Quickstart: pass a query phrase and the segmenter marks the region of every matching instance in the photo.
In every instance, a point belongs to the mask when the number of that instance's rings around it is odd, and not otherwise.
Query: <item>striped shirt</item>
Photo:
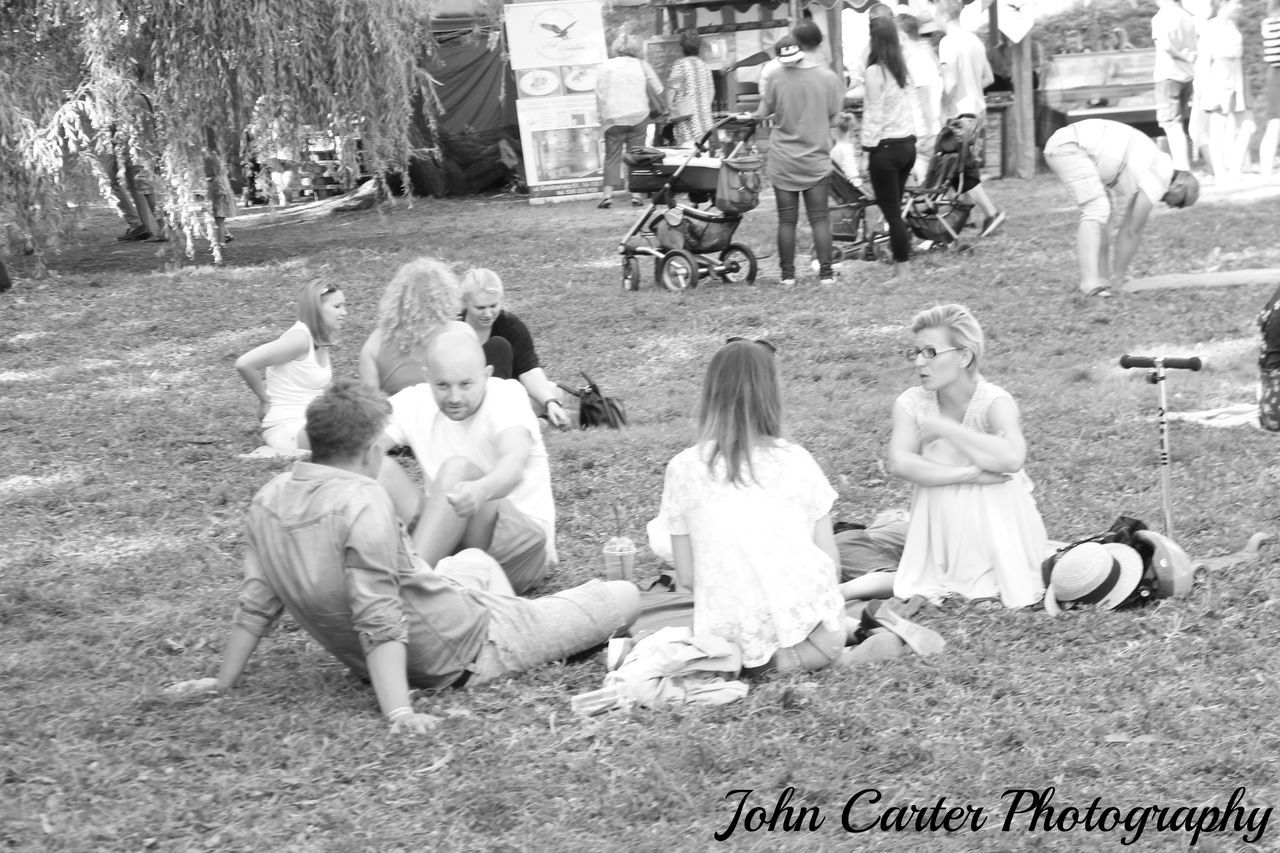
[[[1280,67],[1280,15],[1263,18],[1261,22],[1261,30],[1263,46],[1263,57],[1266,63],[1272,66]]]

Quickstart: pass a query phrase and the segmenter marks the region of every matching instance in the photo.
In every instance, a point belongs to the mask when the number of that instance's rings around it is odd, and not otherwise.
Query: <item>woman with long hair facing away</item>
[[[535,413],[546,418],[551,425],[561,429],[567,428],[570,422],[555,385],[549,380],[541,366],[530,331],[520,318],[503,307],[504,290],[501,278],[492,269],[476,268],[464,273],[461,280],[463,299],[462,319],[473,331],[481,343],[488,364],[494,368],[492,376],[501,379],[515,379],[525,388]]]
[[[895,279],[906,275],[911,252],[910,233],[902,215],[902,195],[916,159],[915,118],[912,107],[913,91],[893,17],[874,17],[869,21],[870,47],[865,79],[866,92],[861,144],[867,155],[867,172],[878,204],[888,225]]]
[[[807,450],[783,438],[781,383],[772,344],[733,338],[712,357],[703,383],[697,421],[697,443],[678,454],[668,463],[660,512],[669,527],[678,582],[694,595],[694,631],[718,636],[740,646],[746,670],[818,670],[835,663],[867,661],[902,654],[903,647],[895,634],[876,634],[851,650],[845,647],[855,640],[857,625],[846,616],[836,577],[837,558],[830,515],[836,494]]]
[[[287,453],[310,448],[305,432],[306,408],[328,385],[332,378],[330,347],[347,314],[345,297],[337,285],[321,280],[313,280],[303,286],[297,304],[297,321],[277,339],[254,348],[237,359],[234,367],[257,397],[265,444],[276,450]]]
[[[915,484],[906,541],[892,591],[903,600],[918,594],[935,601],[954,594],[969,599],[998,599],[1008,608],[1024,607],[1039,602],[1044,590],[1038,566],[1049,551],[1045,529],[1031,492],[1032,483],[1023,470],[1027,450],[1015,401],[1007,392],[986,380],[979,371],[985,348],[983,331],[975,317],[963,305],[939,305],[916,315],[910,324],[916,343],[906,352],[919,383],[901,394],[894,405],[888,464],[889,472]]]
[[[390,396],[405,388],[425,381],[425,356],[428,343],[448,323],[456,320],[462,304],[459,281],[448,264],[433,258],[421,257],[404,264],[399,268],[385,289],[380,301],[376,326],[361,349],[359,363],[359,377],[364,384],[379,389]]]

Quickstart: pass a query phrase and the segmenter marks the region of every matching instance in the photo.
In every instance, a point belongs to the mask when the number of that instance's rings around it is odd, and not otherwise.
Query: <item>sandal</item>
[[[1089,297],[1098,297],[1103,299],[1112,298],[1114,295],[1109,285],[1104,284],[1097,287],[1092,290],[1085,292],[1085,295]]]
[[[599,209],[608,209],[611,207],[612,201],[609,197],[604,199],[600,200],[596,206]]]

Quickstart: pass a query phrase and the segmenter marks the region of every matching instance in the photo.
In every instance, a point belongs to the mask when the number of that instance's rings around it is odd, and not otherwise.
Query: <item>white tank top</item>
[[[269,366],[265,369],[265,383],[270,407],[263,421],[263,427],[267,428],[289,422],[305,420],[306,406],[325,389],[332,379],[332,365],[320,365],[317,360],[315,344],[308,327],[301,321],[297,321],[285,334],[300,327],[308,336],[308,350],[305,355],[282,364]]]

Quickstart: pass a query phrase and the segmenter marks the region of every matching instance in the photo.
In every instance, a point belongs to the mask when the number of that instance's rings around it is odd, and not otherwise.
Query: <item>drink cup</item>
[[[636,546],[630,538],[624,537],[614,537],[605,544],[603,552],[606,579],[634,581],[635,571],[635,558],[637,550]]]

